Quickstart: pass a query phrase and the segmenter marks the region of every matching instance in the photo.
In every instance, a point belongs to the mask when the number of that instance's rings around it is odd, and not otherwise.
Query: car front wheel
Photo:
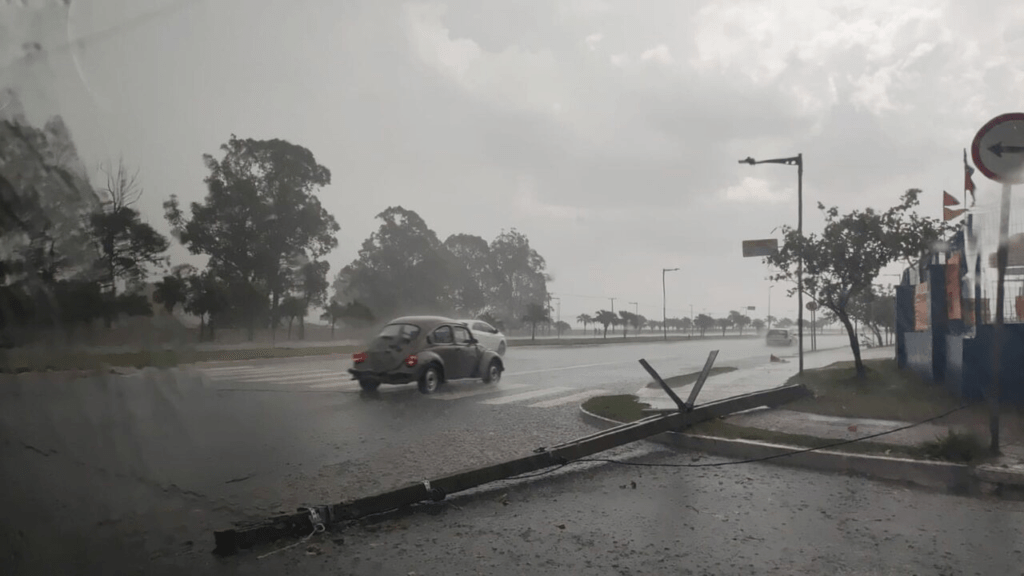
[[[421,376],[418,385],[419,391],[424,394],[430,394],[436,391],[441,381],[440,371],[434,366],[429,366]]]
[[[497,360],[492,360],[488,366],[483,378],[483,382],[489,384],[496,384],[500,381],[502,372],[500,364]]]
[[[380,382],[367,380],[359,380],[359,384],[361,389],[368,392],[373,392],[377,390],[380,386]]]

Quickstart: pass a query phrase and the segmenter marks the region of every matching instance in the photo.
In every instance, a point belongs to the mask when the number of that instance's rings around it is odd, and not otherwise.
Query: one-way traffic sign
[[[975,164],[984,175],[992,180],[1006,184],[1024,184],[1024,113],[1010,113],[1001,115],[989,121],[978,132],[972,144],[972,156]]]

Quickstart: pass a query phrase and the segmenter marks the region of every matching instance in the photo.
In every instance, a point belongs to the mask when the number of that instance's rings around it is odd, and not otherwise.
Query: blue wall
[[[985,388],[991,382],[993,362],[994,338],[994,325],[983,325],[978,328],[978,334],[974,339],[964,339],[963,358],[963,377],[961,385],[964,397],[968,399],[981,399]],[[1004,401],[1020,405],[1024,403],[1024,324],[1009,324],[1004,326],[1001,357],[1000,381],[1001,397]]]
[[[959,335],[951,335],[946,337],[946,358],[945,377],[943,382],[949,391],[960,398],[966,398],[967,394],[963,387],[964,380],[963,375],[964,368],[963,364],[964,356],[965,340],[971,340]]]

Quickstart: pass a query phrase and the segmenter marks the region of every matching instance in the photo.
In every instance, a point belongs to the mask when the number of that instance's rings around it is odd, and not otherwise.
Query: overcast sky
[[[778,236],[777,226],[797,224],[796,171],[794,167],[738,165],[737,159],[805,155],[804,208],[806,230],[821,228],[816,204],[886,209],[909,187],[925,190],[923,213],[940,217],[942,190],[962,198],[962,151],[989,118],[1024,108],[1024,1],[826,0],[686,2],[663,0],[451,0],[435,2],[371,0],[70,0],[1,0],[0,5],[0,87],[18,88],[33,119],[63,114],[89,167],[121,155],[139,170],[146,192],[140,204],[148,221],[166,232],[160,204],[172,193],[189,202],[204,197],[202,153],[214,153],[230,136],[285,139],[309,148],[332,173],[333,182],[319,196],[341,224],[338,249],[330,255],[331,275],[355,257],[360,244],[377,226],[373,216],[392,204],[417,211],[442,239],[460,231],[491,239],[503,229],[519,228],[547,260],[564,319],[614,305],[661,317],[661,268],[681,267],[668,281],[668,315],[715,314],[750,305],[763,317],[768,299],[767,270],[760,260],[741,258],[741,240]],[[773,291],[773,315],[795,317],[796,307],[777,286]],[[979,205],[989,204],[999,188],[977,173]],[[23,42],[39,41],[44,53],[24,58]],[[175,260],[189,258],[176,246]]]

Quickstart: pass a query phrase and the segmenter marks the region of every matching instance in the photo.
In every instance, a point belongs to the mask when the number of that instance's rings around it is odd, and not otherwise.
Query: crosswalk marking
[[[549,408],[581,401],[593,396],[605,393],[605,390],[594,389],[592,390],[588,390],[572,395],[530,404],[529,407],[534,408]]]
[[[501,405],[537,397],[554,394],[570,389],[562,387],[549,387],[513,395],[482,401],[481,404],[497,405]]]
[[[435,400],[454,400],[491,393],[499,393],[505,391],[526,388],[528,384],[510,384],[506,385],[499,385],[499,387],[489,386],[483,386],[458,392],[446,393],[436,393],[429,397]]]
[[[330,392],[352,393],[361,391],[360,385],[342,370],[325,368],[322,363],[319,368],[309,369],[299,365],[261,367],[257,365],[212,367],[197,370],[204,376],[222,386],[229,382],[236,382],[241,385],[248,384],[254,388],[278,385],[280,390],[288,389]],[[438,401],[455,401],[473,397],[477,403],[497,406],[517,403],[530,408],[553,408],[581,402],[591,397],[607,393],[604,389],[583,389],[563,386],[541,387],[534,384],[506,382],[495,385],[482,384],[477,380],[464,384],[460,382],[444,386],[436,393],[424,397]],[[383,385],[377,391],[384,394],[403,392],[416,389],[413,383],[405,385]]]

